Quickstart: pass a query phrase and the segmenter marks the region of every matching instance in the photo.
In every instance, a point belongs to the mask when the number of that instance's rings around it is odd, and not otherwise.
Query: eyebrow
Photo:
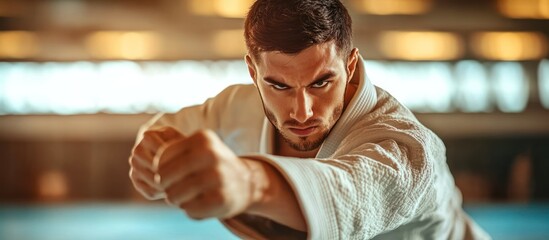
[[[325,73],[324,73],[319,77],[317,78],[307,85],[308,86],[314,85],[314,84],[325,81],[335,76],[336,75],[334,71],[329,71]],[[263,80],[268,83],[274,85],[278,85],[282,86],[289,87],[287,84],[283,83],[280,81],[276,80],[272,77],[266,76],[268,77],[264,77]]]

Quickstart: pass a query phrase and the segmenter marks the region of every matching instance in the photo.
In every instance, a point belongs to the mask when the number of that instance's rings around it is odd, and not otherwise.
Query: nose
[[[290,114],[290,117],[301,123],[302,123],[306,122],[309,118],[313,116],[313,109],[312,111],[313,100],[310,95],[305,91],[307,90],[298,90],[295,97],[295,102],[292,110]]]

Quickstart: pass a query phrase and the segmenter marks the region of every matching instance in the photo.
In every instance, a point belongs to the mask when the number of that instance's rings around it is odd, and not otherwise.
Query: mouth
[[[312,134],[318,127],[316,126],[310,126],[312,127],[300,128],[290,127],[289,130],[296,135],[301,136],[307,136]]]

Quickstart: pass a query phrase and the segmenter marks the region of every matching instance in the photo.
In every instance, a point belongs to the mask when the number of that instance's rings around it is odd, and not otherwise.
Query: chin
[[[292,137],[288,137],[288,135],[284,134],[282,134],[285,141],[294,149],[300,151],[311,151],[317,149],[321,146],[328,134],[328,133],[329,132],[326,131],[318,133],[312,135],[303,137],[299,136],[296,136],[290,133]]]

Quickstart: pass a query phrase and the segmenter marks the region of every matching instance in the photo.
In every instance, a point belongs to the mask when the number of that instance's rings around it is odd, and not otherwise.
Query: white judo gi
[[[172,126],[188,136],[198,129],[208,128],[216,132],[219,136],[237,155],[267,162],[279,170],[293,188],[308,227],[307,238],[313,239],[489,239],[488,235],[473,222],[462,210],[460,193],[447,166],[444,145],[436,135],[417,121],[413,114],[388,93],[372,84],[366,77],[363,65],[360,60],[357,73],[352,81],[359,85],[356,93],[322,145],[316,157],[309,159],[274,156],[272,150],[275,129],[266,118],[258,92],[254,85],[234,85],[227,88],[215,97],[207,100],[204,104],[185,108],[173,114],[159,114],[143,127],[141,131],[162,126]],[[284,227],[255,216],[240,215],[234,218],[221,220],[229,229],[239,236],[247,239],[304,237],[295,231],[284,231]]]

